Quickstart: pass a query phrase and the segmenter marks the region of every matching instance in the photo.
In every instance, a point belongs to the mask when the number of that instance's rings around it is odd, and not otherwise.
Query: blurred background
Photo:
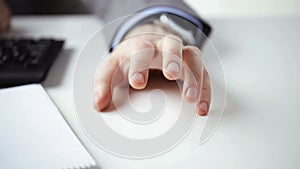
[[[225,18],[256,17],[268,17],[273,16],[278,17],[283,16],[300,16],[300,0],[184,0],[188,4],[198,12],[204,17],[209,18]],[[70,14],[75,13],[86,13],[88,12],[86,8],[83,4],[89,0],[52,0],[45,4],[45,1],[33,0],[20,1],[12,0],[6,0],[11,7],[14,14],[57,14],[66,13]],[[18,5],[15,5],[17,1]],[[32,10],[33,7],[36,10]]]
[[[289,16],[300,16],[300,0],[186,0],[187,3],[204,17],[209,18],[213,17],[214,18],[218,17],[223,18],[230,18],[251,17],[268,17],[272,16],[279,17],[284,16],[282,17]]]

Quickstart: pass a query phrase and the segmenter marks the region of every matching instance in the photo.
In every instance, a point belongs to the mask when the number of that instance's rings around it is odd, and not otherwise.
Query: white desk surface
[[[171,151],[159,157],[143,160],[131,160],[119,158],[105,152],[92,143],[84,134],[79,125],[73,108],[72,89],[72,82],[75,65],[80,49],[88,39],[101,25],[100,20],[92,16],[74,16],[29,17],[17,17],[13,18],[12,26],[13,30],[10,34],[14,35],[39,37],[44,36],[62,37],[67,40],[64,50],[53,66],[47,79],[43,84],[49,94],[77,135],[95,158],[101,168],[106,169],[117,169],[122,168],[139,169],[144,168],[153,169],[209,168],[213,169],[268,168],[278,169],[285,168],[293,169],[300,168],[299,158],[300,154],[300,101],[300,80],[299,76],[300,70],[300,30],[300,18],[271,18],[249,19],[214,19],[210,21],[214,28],[212,40],[221,57],[225,72],[228,93],[224,115],[220,125],[213,137],[205,144],[201,146],[185,141]]]

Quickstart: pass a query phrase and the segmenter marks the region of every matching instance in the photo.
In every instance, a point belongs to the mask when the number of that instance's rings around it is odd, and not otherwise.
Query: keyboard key
[[[0,88],[3,87],[14,86],[23,84],[36,83],[40,82],[44,80],[50,67],[61,50],[63,45],[64,41],[60,40],[50,39],[0,39]]]

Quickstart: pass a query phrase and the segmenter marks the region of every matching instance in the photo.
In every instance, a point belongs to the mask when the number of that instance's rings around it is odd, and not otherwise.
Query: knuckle
[[[202,56],[202,52],[201,51],[198,47],[189,45],[187,46],[186,46],[184,50],[185,54],[190,55],[188,56],[195,55]]]
[[[208,88],[204,87],[203,89],[202,87],[201,96],[201,100],[209,101],[210,99],[211,90]]]
[[[178,36],[173,34],[168,34],[170,35],[166,35],[164,38],[164,39],[169,41],[170,40],[174,41],[181,44],[182,43],[182,39]]]
[[[190,83],[194,83],[195,84],[199,87],[204,86],[202,85],[203,83],[204,78],[203,73],[204,72],[200,69],[191,69],[187,68],[189,69],[185,69],[185,79],[190,81]]]
[[[132,38],[131,39],[127,41],[127,44],[136,48],[141,49],[154,48],[154,46],[146,36],[141,36],[143,35]]]
[[[198,83],[201,83],[202,73],[202,71],[198,70],[191,70],[191,72],[193,76]]]
[[[174,56],[174,55],[178,57],[180,57],[181,53],[179,49],[171,48],[169,48],[165,51],[170,54],[172,55],[170,56]]]
[[[155,45],[151,43],[151,42],[147,36],[145,36],[139,35],[141,36],[136,36],[127,38],[123,40],[120,44],[121,45],[128,48],[128,47],[141,48],[153,48],[154,46]]]
[[[133,41],[133,46],[134,44],[136,48],[141,49],[149,49],[154,48],[154,45],[146,38],[138,37],[134,40]]]
[[[142,50],[149,50],[153,51],[155,47],[154,46],[149,40],[147,40],[140,38],[135,38],[135,40],[128,41],[127,43],[128,44],[124,46],[131,49],[132,49],[131,55],[132,55],[141,51]]]

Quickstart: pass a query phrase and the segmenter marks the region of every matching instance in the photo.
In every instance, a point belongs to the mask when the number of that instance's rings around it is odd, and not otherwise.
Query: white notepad
[[[96,164],[94,160],[89,154],[77,138],[68,125],[56,107],[52,102],[41,85],[34,84],[36,85],[29,85],[0,90],[0,168],[7,169],[57,169],[66,168],[70,169],[85,168],[96,168]]]

